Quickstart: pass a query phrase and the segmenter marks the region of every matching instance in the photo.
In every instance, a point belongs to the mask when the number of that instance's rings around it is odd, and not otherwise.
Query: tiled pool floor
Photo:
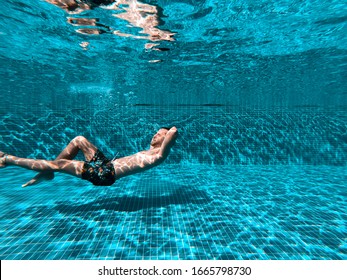
[[[0,259],[347,259],[347,173],[345,167],[320,166],[252,166],[174,165],[163,164],[155,169],[119,180],[113,187],[94,187],[90,183],[62,174],[57,174],[53,181],[22,189],[21,184],[33,176],[33,172],[13,167],[8,167],[0,170],[0,200],[1,204],[0,223]]]

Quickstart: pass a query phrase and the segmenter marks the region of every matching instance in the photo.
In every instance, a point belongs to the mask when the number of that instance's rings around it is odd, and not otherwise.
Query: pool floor
[[[208,260],[217,259],[238,259],[242,260],[265,259],[347,259],[347,191],[346,187],[347,177],[346,167],[320,166],[232,166],[188,164],[177,165],[165,164],[144,173],[120,179],[113,187],[95,187],[88,182],[62,174],[56,174],[55,180],[26,188],[20,188],[22,184],[31,178],[36,173],[9,166],[0,170],[0,201],[1,205],[0,222],[0,259],[122,259],[126,260],[159,259],[181,260],[194,259]]]

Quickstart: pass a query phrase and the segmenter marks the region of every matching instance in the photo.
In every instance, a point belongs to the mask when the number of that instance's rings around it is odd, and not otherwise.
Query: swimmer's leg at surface
[[[83,136],[78,136],[71,140],[70,142],[57,157],[55,160],[65,159],[69,160],[73,160],[81,149],[83,153],[86,161],[90,161],[94,155],[97,150],[97,148]],[[21,186],[25,187],[39,183],[45,180],[50,180],[54,179],[54,171],[42,171],[26,183]]]

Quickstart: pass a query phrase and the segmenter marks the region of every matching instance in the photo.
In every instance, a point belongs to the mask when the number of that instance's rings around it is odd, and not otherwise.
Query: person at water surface
[[[54,172],[60,172],[75,176],[82,179],[87,180],[98,186],[110,186],[117,180],[123,177],[144,171],[161,164],[167,157],[178,136],[177,128],[174,126],[170,128],[163,127],[154,135],[150,143],[150,148],[132,155],[120,158],[107,159],[101,151],[84,137],[80,136],[75,137],[65,148],[54,161],[34,159],[22,158],[6,154],[0,151],[0,168],[13,165],[40,172],[35,177],[21,187],[24,187],[38,183],[43,180],[52,180],[54,177]],[[74,160],[80,150],[84,153],[85,161],[80,161]]]
[[[79,33],[89,35],[98,35],[106,32],[123,37],[131,37],[131,38],[148,40],[153,42],[164,41],[174,41],[174,37],[175,33],[167,30],[163,30],[157,27],[161,24],[159,7],[158,6],[145,3],[135,0],[63,0],[44,0],[61,8],[71,15],[75,14],[79,14],[85,11],[100,7],[104,9],[116,11],[116,13],[112,15],[119,19],[127,21],[133,27],[142,29],[139,33],[141,35],[136,35],[122,31],[113,29],[103,24],[99,23],[99,19],[95,18],[68,17],[67,21],[74,26],[84,27],[76,30]],[[147,49],[156,46],[156,44],[150,43],[146,45]]]

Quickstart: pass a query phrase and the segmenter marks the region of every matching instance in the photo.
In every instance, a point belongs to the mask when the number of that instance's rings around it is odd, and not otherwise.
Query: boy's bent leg
[[[83,152],[84,156],[87,161],[90,161],[96,152],[97,148],[83,136],[78,136],[73,139],[70,142],[57,157],[55,160],[64,159],[69,159],[71,160],[75,158],[79,151],[80,150]],[[45,180],[50,180],[54,179],[54,173],[50,171],[42,171],[36,175],[30,180],[22,186],[24,187],[38,183]]]
[[[75,158],[79,151],[80,150],[82,151],[86,160],[86,161],[90,161],[93,157],[97,150],[97,147],[95,146],[90,142],[83,136],[78,136],[73,139],[70,142],[58,156],[55,160],[62,159],[67,159],[71,160]]]

